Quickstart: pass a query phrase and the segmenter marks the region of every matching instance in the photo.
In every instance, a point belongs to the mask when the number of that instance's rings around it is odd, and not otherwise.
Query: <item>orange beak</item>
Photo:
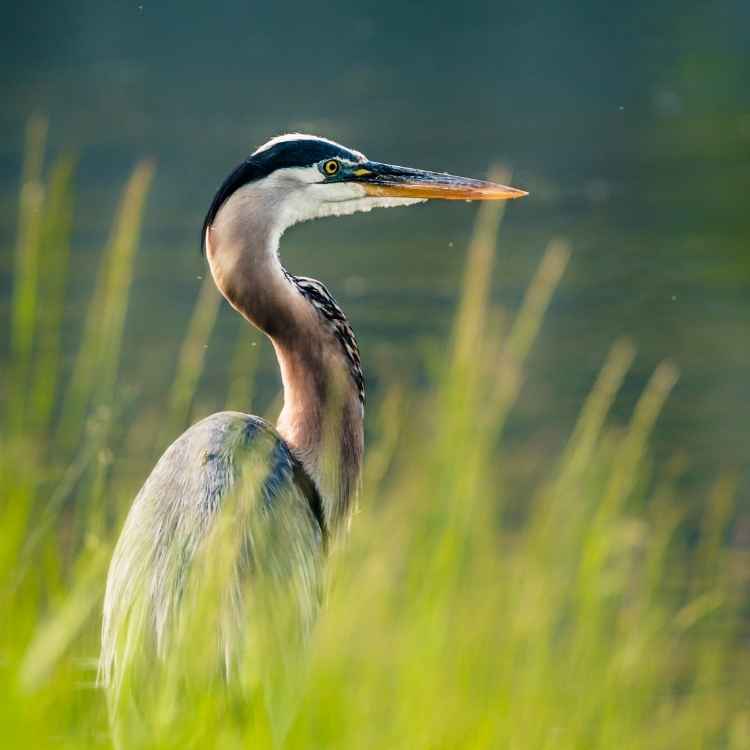
[[[365,162],[357,165],[344,179],[361,184],[368,195],[377,196],[455,200],[511,200],[528,195],[527,191],[491,182],[456,176],[447,174],[373,162]]]

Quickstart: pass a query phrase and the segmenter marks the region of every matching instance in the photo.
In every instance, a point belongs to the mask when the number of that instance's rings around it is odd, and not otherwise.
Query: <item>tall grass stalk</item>
[[[42,172],[47,131],[47,120],[36,117],[29,122],[26,132],[26,145],[19,201],[19,211],[10,338],[13,357],[13,388],[8,402],[9,418],[16,427],[24,418],[26,391],[20,386],[26,383],[30,372],[37,306],[39,251],[42,231],[42,213],[44,201],[44,188],[42,182]]]
[[[140,232],[144,203],[153,175],[154,165],[145,161],[135,169],[123,193],[107,249],[104,253],[86,317],[82,339],[65,396],[58,434],[62,441],[77,442],[83,430],[85,413],[92,404],[110,406],[112,402],[120,357],[120,350],[137,242]]]
[[[31,401],[30,414],[37,432],[50,428],[62,367],[61,325],[64,317],[65,295],[73,216],[72,185],[75,162],[71,156],[62,156],[51,171],[44,218],[41,229],[40,246],[44,262],[40,265],[38,277],[39,299],[42,303],[38,305],[38,328],[36,361],[34,365],[33,381],[29,390]]]
[[[215,324],[221,298],[210,275],[207,275],[202,285],[178,358],[177,367],[172,387],[169,395],[166,415],[159,437],[159,443],[163,447],[175,437],[187,426],[190,409],[198,380],[203,370],[205,355],[208,345],[208,341]]]

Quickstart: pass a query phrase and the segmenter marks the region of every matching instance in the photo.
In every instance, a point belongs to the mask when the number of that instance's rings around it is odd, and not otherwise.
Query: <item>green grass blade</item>
[[[41,236],[41,245],[44,262],[40,267],[39,284],[41,303],[38,316],[38,349],[34,366],[34,376],[31,391],[31,408],[34,429],[38,432],[49,427],[62,368],[61,331],[64,317],[65,291],[73,215],[72,184],[74,161],[72,157],[66,156],[58,160],[51,172],[45,216]]]
[[[19,430],[24,417],[27,379],[30,371],[38,303],[38,278],[39,250],[43,219],[44,191],[42,173],[48,125],[46,119],[35,117],[30,120],[26,130],[25,152],[19,203],[18,233],[16,251],[11,321],[11,349],[13,357],[13,395],[8,401],[11,412],[10,422]]]
[[[106,404],[111,403],[118,368],[121,342],[136,249],[141,227],[144,204],[154,172],[153,164],[145,161],[135,169],[123,193],[107,251],[103,257],[84,324],[83,336],[63,403],[63,411],[58,430],[58,439],[66,446],[75,445],[79,440],[87,411],[93,401]]]
[[[199,379],[204,367],[204,361],[209,339],[215,324],[221,299],[216,289],[212,278],[207,276],[201,287],[186,334],[181,346],[172,387],[169,394],[166,415],[159,436],[159,444],[163,446],[174,440],[187,424],[191,407]]]

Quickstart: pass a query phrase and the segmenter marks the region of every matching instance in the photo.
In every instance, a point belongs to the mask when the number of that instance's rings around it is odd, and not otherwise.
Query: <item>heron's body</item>
[[[243,539],[237,548],[236,575],[241,579],[260,563],[278,572],[288,566],[289,586],[298,593],[300,637],[308,632],[316,613],[320,584],[320,563],[326,546],[327,530],[320,496],[304,468],[272,426],[256,417],[232,411],[213,414],[189,428],[166,450],[135,499],[114,554],[108,586],[103,633],[102,667],[108,683],[118,674],[117,627],[144,606],[149,636],[145,641],[155,659],[164,655],[169,639],[169,627],[179,613],[191,562],[223,508],[233,503],[248,514],[237,513]],[[242,611],[241,602],[230,599],[224,602],[229,609],[220,617],[226,629],[217,634],[217,643],[228,673],[234,670],[241,659],[239,631],[249,622],[249,613]],[[285,529],[274,532],[282,545],[264,551],[294,558],[293,566],[275,558],[259,561],[252,526],[284,522]],[[232,498],[233,493],[245,493],[245,498]]]
[[[111,561],[105,597],[100,674],[110,693],[110,706],[117,712],[129,671],[135,663],[154,665],[153,677],[178,649],[191,616],[206,619],[199,650],[225,679],[242,680],[248,668],[247,656],[267,649],[274,664],[286,661],[304,642],[318,612],[327,540],[346,526],[359,485],[364,449],[364,381],[355,337],[343,313],[321,282],[291,275],[282,267],[278,254],[279,239],[288,226],[307,219],[352,213],[380,206],[406,205],[429,198],[496,199],[522,196],[522,191],[478,181],[368,162],[362,154],[321,138],[296,135],[272,140],[239,166],[220,187],[206,217],[202,237],[213,278],[225,298],[247,321],[267,334],[276,349],[285,402],[275,428],[259,418],[235,412],[216,413],[191,427],[166,450],[136,498]]]

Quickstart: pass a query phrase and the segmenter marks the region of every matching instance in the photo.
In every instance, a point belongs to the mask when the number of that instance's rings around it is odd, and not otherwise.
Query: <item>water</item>
[[[747,470],[750,366],[750,214],[746,208],[750,153],[750,61],[748,35],[750,5],[739,0],[702,5],[666,0],[620,6],[590,2],[420,3],[104,3],[87,0],[75,4],[21,7],[7,2],[0,37],[2,108],[0,115],[0,227],[4,240],[12,237],[23,123],[33,111],[50,115],[52,153],[71,148],[80,154],[75,286],[81,299],[89,286],[119,188],[136,159],[153,155],[158,162],[129,319],[124,377],[146,400],[168,384],[177,345],[205,268],[198,252],[198,229],[214,189],[233,165],[271,135],[288,130],[314,131],[365,151],[371,158],[479,176],[494,162],[513,170],[512,183],[530,190],[532,196],[509,207],[494,282],[495,300],[513,307],[550,239],[563,236],[573,244],[573,261],[547,318],[513,427],[515,435],[534,434],[542,451],[560,441],[615,336],[628,335],[638,344],[639,358],[619,408],[624,412],[657,362],[669,357],[679,365],[683,378],[660,425],[658,450],[685,455],[699,477],[729,466]],[[424,339],[445,340],[475,209],[462,203],[421,206],[298,227],[287,236],[283,253],[290,270],[324,279],[351,316],[372,381],[389,368],[419,382]],[[203,398],[207,404],[224,383],[239,324],[224,310],[210,350]],[[270,395],[275,385],[270,349],[263,345],[261,380]],[[5,298],[10,267],[9,241],[4,241],[0,269]],[[83,306],[70,309],[71,321],[83,314]]]

